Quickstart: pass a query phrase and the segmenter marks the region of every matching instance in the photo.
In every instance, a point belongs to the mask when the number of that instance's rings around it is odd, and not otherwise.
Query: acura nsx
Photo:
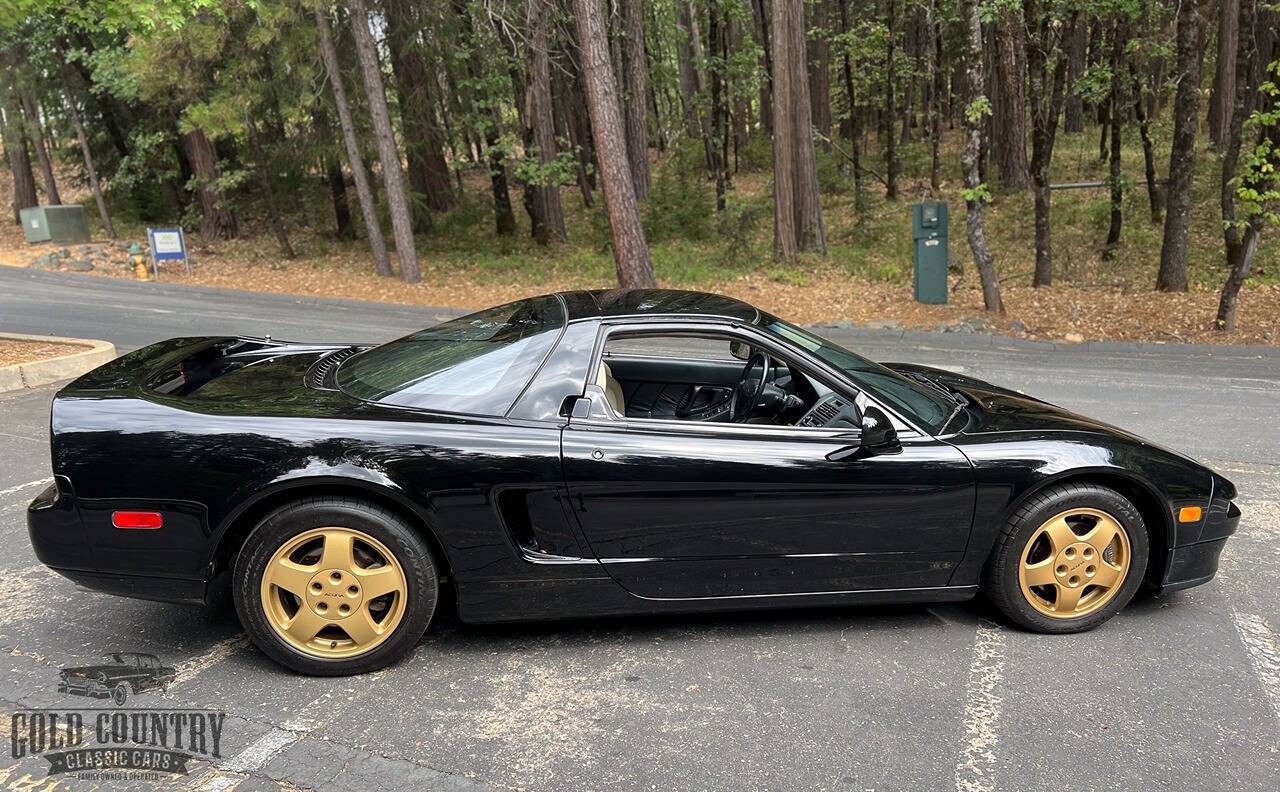
[[[28,507],[29,536],[42,563],[89,589],[163,601],[206,603],[218,582],[227,580],[242,624],[260,651],[297,672],[331,675],[367,672],[402,658],[421,638],[440,602],[451,602],[466,623],[733,609],[965,600],[982,592],[1016,626],[1052,634],[1088,630],[1110,619],[1142,587],[1170,591],[1207,582],[1240,516],[1231,482],[1188,457],[1030,396],[956,373],[917,365],[874,363],[813,333],[735,299],[692,291],[620,290],[567,292],[522,300],[454,319],[383,345],[316,345],[250,337],[178,338],[136,350],[79,378],[56,393],[51,412],[53,484]]]

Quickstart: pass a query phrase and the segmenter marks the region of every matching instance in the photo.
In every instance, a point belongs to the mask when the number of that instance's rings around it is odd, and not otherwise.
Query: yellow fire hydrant
[[[133,265],[137,279],[146,281],[152,279],[146,263],[146,258],[141,248],[137,243],[133,243],[129,248],[130,261]]]

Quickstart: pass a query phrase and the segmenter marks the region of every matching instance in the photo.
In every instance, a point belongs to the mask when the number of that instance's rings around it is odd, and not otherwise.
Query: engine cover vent
[[[358,351],[356,347],[348,347],[333,352],[317,360],[308,371],[306,377],[307,384],[312,388],[330,390],[336,389],[331,376],[341,362],[354,355]]]

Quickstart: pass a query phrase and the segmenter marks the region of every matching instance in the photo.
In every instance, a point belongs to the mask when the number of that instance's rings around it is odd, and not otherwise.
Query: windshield
[[[763,325],[763,329],[804,348],[828,364],[844,372],[859,385],[914,420],[923,428],[932,433],[940,431],[951,415],[955,404],[931,389],[915,383],[895,372],[782,320],[768,317]]]
[[[566,319],[562,303],[554,295],[518,301],[460,317],[361,353],[341,364],[337,376],[339,388],[353,396],[366,400],[413,407],[488,415],[505,415],[551,347]]]

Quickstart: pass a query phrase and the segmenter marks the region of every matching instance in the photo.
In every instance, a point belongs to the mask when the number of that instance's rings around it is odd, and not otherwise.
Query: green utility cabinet
[[[27,243],[49,242],[60,243],[90,242],[90,234],[84,207],[78,204],[41,206],[21,209],[20,218]]]
[[[920,303],[941,304],[947,303],[948,237],[948,213],[947,204],[943,202],[923,202],[912,205],[913,262],[914,268],[914,299]]]

